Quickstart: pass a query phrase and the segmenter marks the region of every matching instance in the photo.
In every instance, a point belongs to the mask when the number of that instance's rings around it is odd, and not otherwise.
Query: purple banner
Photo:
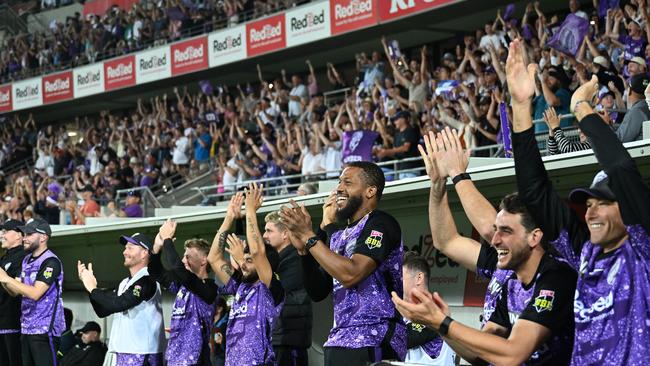
[[[357,130],[355,131],[348,131],[344,132],[342,142],[343,143],[342,150],[342,163],[346,164],[357,161],[372,161],[372,149],[374,142],[379,135],[379,133],[368,130]]]
[[[547,44],[548,46],[568,55],[576,56],[579,48],[584,38],[589,33],[589,21],[573,14],[569,14],[564,21],[558,30]]]
[[[508,20],[513,16],[515,9],[515,5],[513,2],[506,7],[503,15],[503,19],[507,21]]]
[[[598,14],[599,18],[603,18],[607,15],[607,11],[610,9],[615,9],[619,7],[619,0],[600,0],[599,3],[598,10]]]
[[[509,158],[513,157],[512,150],[511,135],[510,124],[508,119],[507,110],[507,106],[503,101],[499,106],[499,110],[501,126],[500,132],[501,132],[502,139],[505,153],[505,157]]]
[[[200,80],[198,84],[201,90],[205,95],[209,95],[209,96],[213,95],[213,88],[209,80]]]

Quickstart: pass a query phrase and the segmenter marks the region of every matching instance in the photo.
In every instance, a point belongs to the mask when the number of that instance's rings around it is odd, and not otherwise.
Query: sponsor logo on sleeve
[[[135,285],[132,292],[135,297],[140,297],[141,295],[141,291],[142,289],[141,285]]]
[[[535,298],[534,303],[534,307],[537,312],[540,313],[544,311],[550,311],[553,309],[554,295],[554,291],[546,290],[540,290],[539,295]]]
[[[374,230],[372,230],[369,236],[365,241],[365,243],[369,249],[373,249],[380,248],[382,244],[383,234],[384,233]]]
[[[52,277],[53,273],[53,268],[51,267],[46,267],[46,268],[43,273],[43,277],[46,279],[50,279]]]
[[[411,328],[412,330],[417,332],[420,333],[426,328],[424,325],[413,322],[411,324],[410,322]]]

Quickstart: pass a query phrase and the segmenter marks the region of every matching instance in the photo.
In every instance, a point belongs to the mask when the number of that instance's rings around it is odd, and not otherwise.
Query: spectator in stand
[[[617,136],[621,142],[637,141],[643,138],[642,133],[642,125],[644,121],[650,120],[650,110],[645,100],[644,92],[650,83],[650,77],[646,74],[638,74],[631,77],[628,93],[627,105],[628,109],[621,124],[616,131]]]
[[[109,212],[110,210],[109,216],[125,217],[134,218],[138,218],[143,217],[144,213],[141,205],[140,204],[141,199],[141,195],[140,191],[136,190],[131,190],[128,194],[126,200],[125,206],[123,209],[117,210],[114,201],[111,201],[108,206]]]
[[[375,154],[378,158],[391,157],[397,159],[404,159],[418,156],[418,152],[417,147],[419,139],[418,133],[416,129],[412,127],[408,120],[409,118],[409,113],[405,111],[400,111],[393,116],[392,119],[396,129],[393,135],[393,147],[388,149],[382,148],[377,149]],[[418,161],[401,163],[397,164],[397,170],[411,169],[420,166]],[[411,171],[398,173],[398,179],[402,179],[419,176],[419,172]]]
[[[547,146],[549,155],[554,155],[578,151],[591,149],[591,145],[584,134],[579,130],[579,142],[572,141],[566,137],[560,126],[560,119],[553,108],[551,106],[544,114],[544,120],[548,126],[549,136],[547,140]]]
[[[550,107],[554,107],[559,115],[569,114],[569,108],[571,93],[566,89],[569,80],[563,68],[555,66],[551,67],[537,74],[538,79],[541,86],[540,90],[536,90],[536,96],[533,102],[534,106],[534,110],[533,119],[542,119],[545,111]],[[541,132],[546,132],[546,126],[539,123],[535,125],[536,133]],[[564,127],[570,126],[571,119],[564,119],[561,124]]]
[[[308,88],[302,83],[302,79],[299,75],[295,74],[291,77],[291,90],[289,95],[288,112],[288,117],[298,117],[302,115],[303,109],[303,105],[308,101],[309,97],[309,93]],[[284,77],[284,71],[283,73],[283,79]]]

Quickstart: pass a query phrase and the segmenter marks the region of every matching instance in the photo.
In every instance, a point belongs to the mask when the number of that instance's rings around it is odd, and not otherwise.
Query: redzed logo
[[[107,61],[104,63],[105,79],[105,90],[111,90],[123,87],[131,86],[135,84],[135,56],[128,56],[123,58],[114,60]]]
[[[107,76],[112,79],[119,78],[131,75],[133,72],[133,63],[125,64],[120,63],[117,67],[114,67],[108,66],[107,71]]]
[[[343,33],[377,24],[376,8],[374,0],[330,0],[330,12],[333,14],[331,28],[333,34]]]
[[[84,86],[88,84],[93,83],[99,82],[101,78],[100,71],[98,70],[97,72],[89,71],[86,74],[82,75],[77,75],[77,82],[80,86]]]
[[[10,89],[5,91],[6,92],[0,91],[0,103],[6,103],[10,101],[11,99]]]
[[[202,37],[191,40],[177,44],[171,45],[172,57],[172,75],[175,75],[199,70],[207,68],[208,59],[207,58],[207,37]]]
[[[16,90],[16,94],[17,98],[26,98],[38,95],[39,93],[39,87],[38,85],[30,86],[28,85],[23,88],[17,89]]]
[[[246,25],[248,37],[248,46],[247,48],[248,56],[252,56],[272,51],[286,47],[285,21],[283,13],[275,16],[263,19]]]
[[[73,98],[73,82],[72,78],[73,76],[72,72],[65,72],[57,75],[51,75],[43,77],[42,82],[44,94],[43,95],[43,103],[50,103]]]
[[[69,77],[64,79],[57,79],[53,82],[45,81],[45,92],[50,93],[66,90],[70,88],[70,81]]]
[[[0,112],[7,112],[12,110],[11,91],[11,85],[6,85],[8,86],[0,87]]]

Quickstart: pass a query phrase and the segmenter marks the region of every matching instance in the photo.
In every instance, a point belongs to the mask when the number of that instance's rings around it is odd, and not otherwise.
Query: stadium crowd
[[[311,303],[332,295],[334,323],[324,347],[324,365],[361,365],[388,359],[435,365],[454,365],[457,355],[473,363],[542,365],[645,365],[649,363],[650,259],[650,191],[623,143],[641,139],[641,124],[649,119],[650,81],[645,60],[649,33],[646,1],[637,1],[590,16],[572,0],[566,18],[545,16],[538,3],[529,4],[520,22],[505,11],[430,68],[426,46],[412,51],[410,59],[393,40],[381,39],[384,53],[358,54],[355,82],[349,82],[334,65],[327,64],[327,76],[334,89],[352,86],[342,101],[326,105],[312,63],[304,80],[299,74],[268,81],[259,66],[259,87],[224,87],[202,82],[198,94],[178,89],[124,112],[104,111],[96,118],[76,120],[74,128],[52,125],[40,131],[33,119],[9,121],[2,140],[7,159],[35,154],[35,168],[4,178],[2,246],[7,251],[0,261],[0,363],[30,365],[79,364],[83,358],[102,360],[107,350],[117,365],[307,365],[313,318]],[[189,177],[212,169],[222,191],[231,193],[224,220],[211,242],[195,237],[184,242],[182,257],[174,247],[174,238],[184,227],[168,219],[153,240],[143,233],[119,237],[128,274],[116,289],[100,289],[92,264],[78,261],[77,273],[97,317],[114,316],[107,349],[99,341],[100,325],[89,321],[64,350],[63,341],[71,332],[65,320],[61,291],[64,273],[61,261],[47,245],[61,205],[81,221],[99,211],[95,198],[113,198],[115,187],[152,186],[166,173]],[[443,296],[428,288],[429,263],[414,253],[405,253],[400,226],[391,214],[378,208],[386,180],[414,176],[420,163],[431,182],[428,217],[435,248],[489,282],[479,331],[454,319]],[[310,179],[339,178],[339,184],[324,203],[321,223],[315,223],[306,208],[291,202],[259,223],[257,215],[265,196],[275,193],[245,180],[286,176],[298,172]],[[586,211],[582,219],[557,193],[544,168],[536,134],[547,135],[549,154],[592,148],[601,169],[589,187],[573,189],[568,200]],[[505,196],[496,210],[478,190],[467,172],[468,150],[480,157],[480,147],[499,142],[507,146],[503,154],[514,153],[517,192]],[[595,19],[574,55],[550,47],[568,19]],[[452,182],[470,222],[484,239],[482,243],[459,235],[447,199],[447,177]],[[169,339],[165,350],[161,289],[175,294]],[[112,206],[113,214],[128,215],[140,207],[136,190],[123,210]],[[400,161],[397,172],[373,163],[419,156],[422,161]],[[562,130],[577,122],[580,140],[569,141]]]
[[[267,186],[289,186],[292,192],[301,179],[281,177],[302,174],[309,181],[336,177],[342,166],[352,161],[384,162],[418,157],[416,146],[429,131],[440,131],[447,125],[459,132],[463,146],[477,156],[487,156],[490,152],[481,148],[504,142],[502,125],[508,129],[511,113],[505,101],[505,61],[508,41],[520,35],[526,40],[526,56],[540,65],[536,75],[536,93],[532,114],[537,134],[546,134],[548,153],[555,154],[591,148],[584,134],[566,130],[575,122],[568,112],[570,94],[593,73],[601,80],[597,109],[612,126],[623,143],[642,138],[641,122],[650,119],[644,93],[647,77],[646,51],[648,43],[647,5],[643,2],[605,10],[603,18],[583,12],[576,1],[570,1],[565,19],[576,17],[593,20],[575,55],[557,50],[550,40],[564,28],[561,15],[544,15],[538,3],[528,4],[521,20],[513,18],[508,10],[476,32],[463,37],[462,43],[433,62],[426,46],[402,51],[397,42],[382,38],[379,43],[384,50],[356,54],[356,68],[347,73],[328,62],[323,70],[329,85],[323,86],[311,61],[306,61],[308,72],[289,76],[284,72],[269,78],[258,64],[258,82],[241,86],[214,85],[208,80],[202,81],[195,92],[177,89],[146,101],[138,100],[136,109],[105,111],[67,123],[39,127],[31,116],[22,121],[16,113],[1,133],[0,167],[33,156],[35,170],[25,168],[0,179],[0,216],[22,220],[40,214],[53,224],[60,223],[60,208],[66,213],[64,223],[83,223],[86,215],[142,215],[142,209],[124,211],[114,203],[116,190],[142,186],[174,186],[207,171],[213,171],[221,194],[233,193],[243,181],[268,178]],[[409,160],[383,168],[390,180],[423,174],[421,162]],[[346,90],[344,99],[325,101],[322,90]],[[82,191],[92,192],[92,209],[84,215]],[[286,187],[273,192],[287,193]],[[394,167],[401,173],[390,174]]]
[[[5,38],[0,51],[0,84],[58,70],[74,67],[129,53],[241,23],[309,2],[309,0],[171,0],[150,1],[143,0],[134,4],[132,8],[123,9],[115,5],[102,14],[88,14],[84,16],[77,12],[62,22],[54,20],[49,23],[47,30],[33,33],[22,33],[15,36]],[[55,0],[43,0],[45,8]]]

